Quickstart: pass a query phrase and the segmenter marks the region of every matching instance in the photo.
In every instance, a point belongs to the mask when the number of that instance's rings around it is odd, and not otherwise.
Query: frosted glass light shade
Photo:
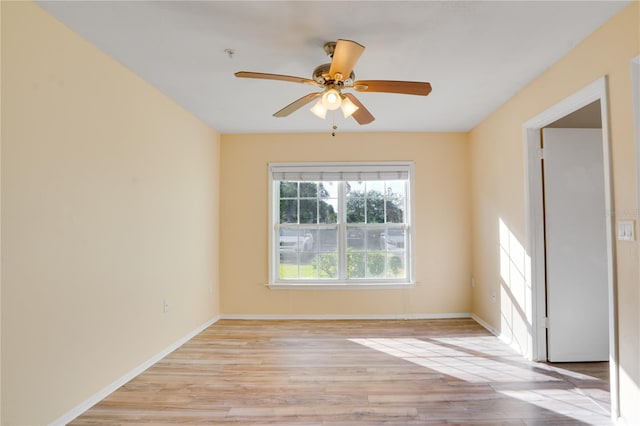
[[[327,111],[323,104],[322,99],[321,99],[309,110],[318,117],[322,119],[325,119]]]
[[[360,108],[352,102],[349,98],[345,97],[342,99],[341,108],[345,119],[349,117]]]
[[[338,109],[341,105],[342,101],[340,94],[336,89],[328,89],[322,96],[321,100],[324,107],[328,110],[334,110]]]

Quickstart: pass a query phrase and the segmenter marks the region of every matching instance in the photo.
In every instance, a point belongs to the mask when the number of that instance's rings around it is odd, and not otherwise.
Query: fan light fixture
[[[328,110],[335,110],[341,107],[344,117],[346,118],[350,117],[353,113],[359,109],[359,107],[353,103],[350,99],[341,94],[338,90],[332,88],[325,91],[322,96],[314,106],[309,110],[321,119],[325,119]]]
[[[360,108],[349,99],[349,98],[342,96],[342,99],[341,108],[345,119],[349,117],[359,109]]]
[[[322,99],[321,99],[309,110],[318,117],[322,119],[325,119],[327,111],[327,110],[322,103]]]
[[[322,104],[327,110],[334,110],[338,109],[341,105],[341,97],[339,92],[335,89],[332,88],[325,91],[321,98]]]

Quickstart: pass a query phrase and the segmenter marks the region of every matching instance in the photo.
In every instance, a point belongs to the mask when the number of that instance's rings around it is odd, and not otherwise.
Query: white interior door
[[[543,162],[544,184],[547,303],[548,331],[548,361],[555,362],[607,361],[609,356],[606,227],[602,133],[601,129],[555,129],[543,129],[544,158]]]

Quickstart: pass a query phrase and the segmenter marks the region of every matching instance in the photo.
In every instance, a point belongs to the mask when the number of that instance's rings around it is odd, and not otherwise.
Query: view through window
[[[272,240],[273,281],[279,283],[320,282],[374,282],[405,283],[410,281],[410,190],[410,164],[395,164],[378,163],[352,165],[272,166],[273,210],[275,236]]]

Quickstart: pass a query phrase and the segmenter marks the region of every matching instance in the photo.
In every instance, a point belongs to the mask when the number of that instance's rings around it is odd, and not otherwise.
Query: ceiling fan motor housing
[[[329,72],[331,64],[327,63],[328,64],[322,64],[315,68],[312,75],[312,79],[320,84],[327,85],[346,86],[351,86],[355,80],[355,75],[353,71],[350,74],[348,78],[340,80],[335,80],[330,76]]]

